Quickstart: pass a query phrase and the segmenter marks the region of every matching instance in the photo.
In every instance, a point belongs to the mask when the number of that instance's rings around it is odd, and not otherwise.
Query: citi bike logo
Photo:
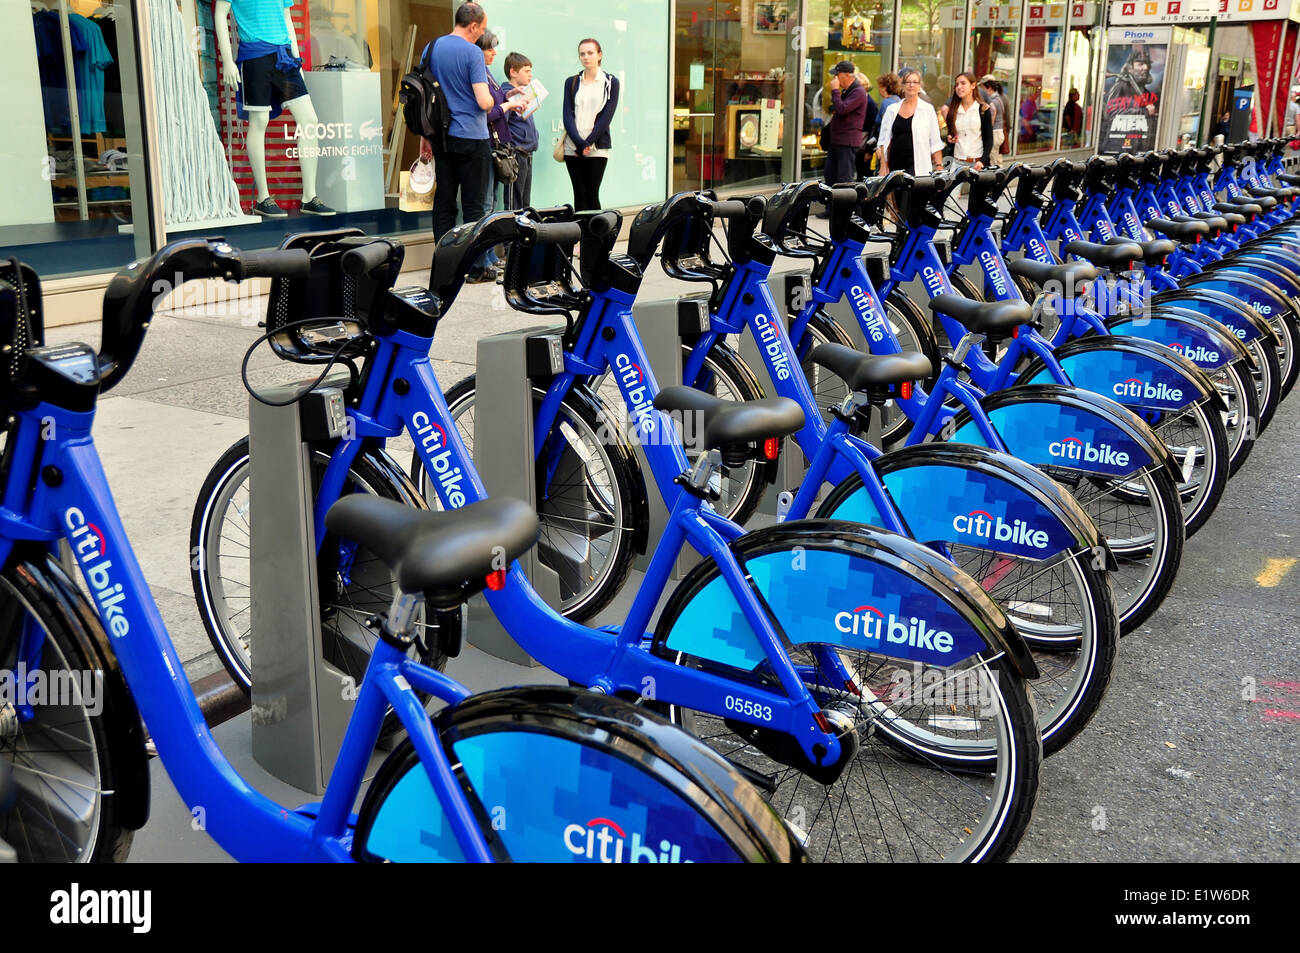
[[[1163,382],[1158,382],[1154,384],[1146,383],[1136,378],[1132,378],[1113,385],[1113,393],[1120,397],[1153,399],[1171,401],[1181,401],[1183,394],[1182,389],[1172,388]]]
[[[995,292],[999,296],[1005,296],[1007,292],[1007,281],[1001,264],[995,255],[990,251],[986,249],[979,256]]]
[[[790,374],[789,358],[781,342],[780,328],[775,319],[759,314],[755,319],[759,334],[760,344],[764,349],[772,363],[772,369],[778,380],[789,380]]]
[[[985,511],[973,510],[968,514],[955,516],[952,524],[955,531],[987,540],[993,540],[1031,547],[1037,549],[1045,549],[1048,545],[1048,534],[1042,530],[1034,530],[1021,519],[1013,519],[1009,524],[999,516],[995,517]]]
[[[646,434],[654,433],[656,424],[653,410],[653,400],[645,383],[645,376],[642,368],[625,353],[619,353],[614,360],[615,370],[625,390],[625,400],[631,409],[631,413],[641,431]]]
[[[412,419],[422,447],[428,455],[433,477],[441,488],[449,505],[453,508],[463,507],[466,501],[462,487],[464,475],[460,467],[453,465],[450,450],[447,446],[445,428],[431,421],[425,412],[417,412]]]
[[[1273,309],[1268,305],[1259,301],[1251,301],[1251,306],[1256,312],[1262,315],[1270,315]],[[1244,338],[1245,333],[1244,329],[1237,329],[1238,336]]]
[[[1123,467],[1129,465],[1129,453],[1115,450],[1108,444],[1104,443],[1097,445],[1072,437],[1049,444],[1048,451],[1052,457],[1068,461],[1092,462],[1107,465]]]
[[[926,620],[915,617],[905,620],[891,613],[887,616],[871,605],[861,605],[850,611],[841,611],[834,616],[834,624],[839,632],[860,637],[875,643],[905,645],[942,653],[950,653],[953,646],[953,637],[950,633],[930,628]]]
[[[861,286],[855,285],[850,288],[850,296],[859,313],[864,319],[870,339],[874,343],[881,343],[884,339],[884,322],[866,292]]]
[[[1140,226],[1136,215],[1132,212],[1124,212],[1125,223],[1132,234],[1140,234]]]
[[[944,292],[944,276],[931,266],[926,266],[922,271],[922,278],[928,292],[933,296]]]
[[[1054,259],[1042,242],[1035,238],[1031,238],[1028,242],[1028,248],[1033,259],[1046,262],[1053,261]]]
[[[73,550],[99,607],[101,619],[105,627],[116,637],[125,638],[130,630],[130,624],[122,609],[122,603],[128,598],[121,584],[114,582],[111,573],[114,564],[106,557],[106,544],[103,532],[94,524],[88,523],[82,511],[75,507],[67,509],[64,516],[65,525],[68,529]]]
[[[1194,362],[1206,361],[1217,362],[1220,357],[1219,352],[1204,347],[1200,345],[1187,345],[1176,342],[1168,346],[1186,358]]]
[[[682,847],[665,840],[660,841],[657,849],[643,845],[640,833],[633,832],[629,844],[627,836],[622,827],[610,818],[598,817],[590,820],[584,825],[576,823],[568,825],[563,832],[564,845],[572,854],[603,863],[694,863],[689,860],[681,860]],[[625,848],[629,848],[624,860]]]

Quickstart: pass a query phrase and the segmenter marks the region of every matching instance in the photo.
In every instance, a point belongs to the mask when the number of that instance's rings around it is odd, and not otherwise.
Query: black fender
[[[1080,388],[1054,385],[1021,385],[987,395],[979,402],[1013,455],[1038,466],[1060,466],[1117,476],[1151,465],[1164,466],[1176,483],[1181,474],[1169,449],[1140,418],[1113,400]],[[962,408],[944,429],[950,441],[984,444],[969,411]],[[1078,436],[1087,428],[1099,428],[1096,445]],[[1103,444],[1102,436],[1118,441],[1117,434],[1128,444],[1122,451],[1114,450],[1119,444]],[[1092,461],[1093,467],[1081,466]]]
[[[637,804],[666,803],[695,811],[731,851],[726,858],[754,862],[799,862],[806,859],[802,849],[769,803],[754,793],[738,770],[716,753],[645,706],[636,706],[615,697],[560,686],[536,685],[480,693],[439,713],[434,722],[441,743],[496,860],[510,860],[512,826],[526,836],[528,823],[499,827],[493,823],[502,792],[500,777],[473,777],[482,758],[465,758],[466,750],[498,736],[508,736],[526,759],[531,744],[542,746],[531,753],[534,758],[553,757],[557,750],[546,742],[562,742],[560,751],[635,771],[647,799]],[[382,817],[385,802],[407,772],[425,770],[408,738],[387,757],[367,792],[358,816],[353,854],[358,861],[386,860],[370,850],[371,832],[387,823]],[[537,780],[555,784],[557,789],[517,809],[565,815],[579,823],[593,813],[602,818],[619,805],[608,802],[608,790],[567,791],[560,797],[566,774],[562,770]],[[396,807],[394,824],[415,834],[409,800]],[[442,809],[432,798],[423,809],[434,815]],[[563,827],[555,826],[557,840]]]
[[[1217,278],[1220,282],[1229,280],[1229,275],[1204,273],[1188,277],[1183,288],[1158,293],[1149,300],[1152,307],[1171,305],[1188,309],[1216,318],[1242,340],[1261,338],[1276,345],[1281,344],[1273,327],[1244,300],[1205,285]],[[1287,311],[1290,307],[1276,292],[1261,288],[1246,280],[1249,276],[1239,273],[1230,279],[1251,289],[1252,297],[1267,301],[1267,306]]]
[[[408,472],[397,464],[384,447],[376,441],[367,441],[357,456],[362,457],[388,481],[394,494],[393,498],[406,505],[421,509],[429,509],[428,504],[417,485],[411,478]]]
[[[1137,337],[1164,344],[1167,339],[1154,332],[1150,319],[1156,319],[1185,327],[1194,338],[1204,342],[1221,354],[1223,363],[1234,363],[1245,362],[1248,367],[1254,367],[1254,359],[1237,337],[1218,321],[1199,312],[1171,304],[1151,309],[1148,313],[1119,314],[1106,319],[1106,327],[1116,335]],[[1204,366],[1197,360],[1198,366]]]
[[[965,628],[959,637],[967,647],[982,642],[984,649],[954,656],[953,663],[976,655],[988,659],[1004,653],[1022,676],[1033,679],[1039,671],[1024,641],[1001,609],[967,573],[922,543],[858,523],[838,520],[799,520],[751,531],[729,545],[783,638],[792,644],[843,643],[836,617],[846,611],[870,608],[855,605],[863,599],[900,607],[905,599],[913,616],[923,602],[932,618],[940,613]],[[725,642],[718,638],[716,624],[701,626],[696,616],[716,621],[721,613],[740,611],[713,558],[699,562],[673,591],[661,615],[652,642],[652,650],[661,657],[694,656],[738,679],[755,680],[765,658],[746,623],[727,627]],[[838,589],[854,589],[840,596],[845,605],[809,598],[809,582],[814,582],[820,595],[835,595]],[[889,615],[905,618],[903,609]]]
[[[1005,453],[969,444],[927,443],[888,452],[872,463],[913,538],[925,543],[958,543],[983,546],[1033,558],[1046,558],[1064,551],[1089,550],[1104,555],[1108,568],[1117,569],[1113,555],[1094,523],[1072,495],[1041,470]],[[1044,529],[1049,545],[1035,547],[1031,544],[996,546],[991,526],[988,534],[978,534],[973,528],[958,530],[954,520],[983,505],[983,515],[992,522],[996,516],[1012,526],[1016,518],[1035,530]],[[870,513],[858,514],[855,507],[873,508],[856,473],[836,486],[815,514],[819,518],[848,519],[880,526]]]
[[[77,643],[82,654],[103,675],[104,709],[101,722],[113,754],[115,792],[117,799],[117,820],[124,827],[135,830],[144,826],[149,817],[151,788],[149,762],[145,747],[147,735],[138,710],[108,636],[97,613],[57,559],[40,544],[26,543],[16,545],[4,570],[10,580],[23,595],[46,610],[58,613],[64,628]]]
[[[1054,355],[1075,383],[1101,393],[1097,385],[1101,375],[1111,372],[1108,377],[1116,400],[1122,404],[1158,410],[1171,410],[1206,400],[1221,413],[1228,410],[1226,403],[1209,378],[1196,364],[1168,347],[1146,339],[1125,335],[1094,335],[1070,340],[1055,349]],[[1123,374],[1145,372],[1154,376],[1175,377],[1183,382],[1181,399],[1151,402],[1144,397],[1129,398],[1127,391],[1120,393],[1115,389],[1131,382]],[[1051,383],[1045,361],[1035,355],[1017,379],[1024,383]],[[1082,355],[1095,356],[1096,367]]]

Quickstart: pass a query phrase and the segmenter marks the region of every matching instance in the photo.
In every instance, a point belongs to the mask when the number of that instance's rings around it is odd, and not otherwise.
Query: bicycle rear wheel
[[[0,860],[10,851],[17,862],[118,862],[126,860],[134,834],[119,819],[118,759],[110,740],[107,720],[114,712],[105,704],[103,671],[78,620],[28,572],[20,567],[0,575],[0,672],[15,689],[22,674],[33,692],[41,685],[40,699],[23,689],[32,717],[22,717],[14,700],[0,699]],[[38,669],[18,668],[24,632],[29,639],[42,640]],[[94,610],[85,605],[85,616],[94,618]]]

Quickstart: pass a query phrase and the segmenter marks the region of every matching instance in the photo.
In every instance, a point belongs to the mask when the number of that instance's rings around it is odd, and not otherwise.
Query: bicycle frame
[[[122,525],[91,434],[94,412],[74,412],[47,403],[19,413],[8,453],[10,464],[0,516],[0,558],[7,559],[17,543],[29,540],[54,552],[65,538],[81,570],[134,700],[167,771],[186,805],[204,810],[207,831],[231,856],[245,861],[304,860],[351,861],[351,808],[362,785],[387,706],[391,704],[411,738],[467,859],[484,862],[492,857],[415,690],[422,690],[453,704],[466,698],[469,692],[446,676],[412,661],[382,641],[376,645],[322,803],[289,810],[252,788],[231,766],[218,747],[184,675],[184,671]],[[30,625],[20,636],[19,656],[33,672],[38,668],[44,640]]]
[[[506,590],[486,593],[490,607],[523,649],[554,672],[607,693],[632,692],[639,695],[653,684],[656,699],[744,721],[743,707],[766,709],[772,717],[754,722],[795,737],[813,763],[838,757],[839,743],[833,734],[815,728],[820,710],[782,646],[782,641],[728,545],[745,532],[683,489],[670,499],[671,514],[624,625],[597,631],[564,618],[543,602],[516,563],[510,567]],[[326,469],[315,505],[318,529],[365,440],[410,434],[429,474],[458,471],[464,482],[432,481],[445,508],[456,508],[487,496],[429,364],[430,339],[403,331],[376,334],[376,347],[358,406],[348,411],[355,424],[353,436],[339,442]],[[650,622],[682,547],[687,543],[716,561],[785,694],[777,694],[748,683],[681,666],[646,652]],[[636,408],[639,433],[660,486],[669,486],[689,466],[670,419],[649,403],[658,388],[631,320],[632,297],[611,291],[595,298],[574,353],[565,355],[565,371],[552,382],[539,412],[537,433],[547,433],[564,395],[578,378],[597,375],[612,367],[628,407]],[[821,649],[829,669],[848,676],[836,652]],[[630,366],[641,372],[635,381],[617,371]],[[402,378],[411,388],[400,395],[391,383]],[[820,758],[811,749],[824,746]]]

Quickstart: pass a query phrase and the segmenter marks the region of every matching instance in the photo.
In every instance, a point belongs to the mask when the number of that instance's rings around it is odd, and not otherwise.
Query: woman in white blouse
[[[956,77],[953,95],[946,108],[946,115],[950,132],[948,140],[953,146],[953,157],[960,163],[979,172],[990,165],[993,140],[992,109],[980,100],[977,94],[975,75],[964,71]]]
[[[917,177],[942,172],[943,141],[940,134],[937,116],[933,106],[920,99],[921,79],[919,72],[911,71],[903,79],[903,99],[889,107],[882,118],[877,151],[882,175],[895,170],[909,172]]]

